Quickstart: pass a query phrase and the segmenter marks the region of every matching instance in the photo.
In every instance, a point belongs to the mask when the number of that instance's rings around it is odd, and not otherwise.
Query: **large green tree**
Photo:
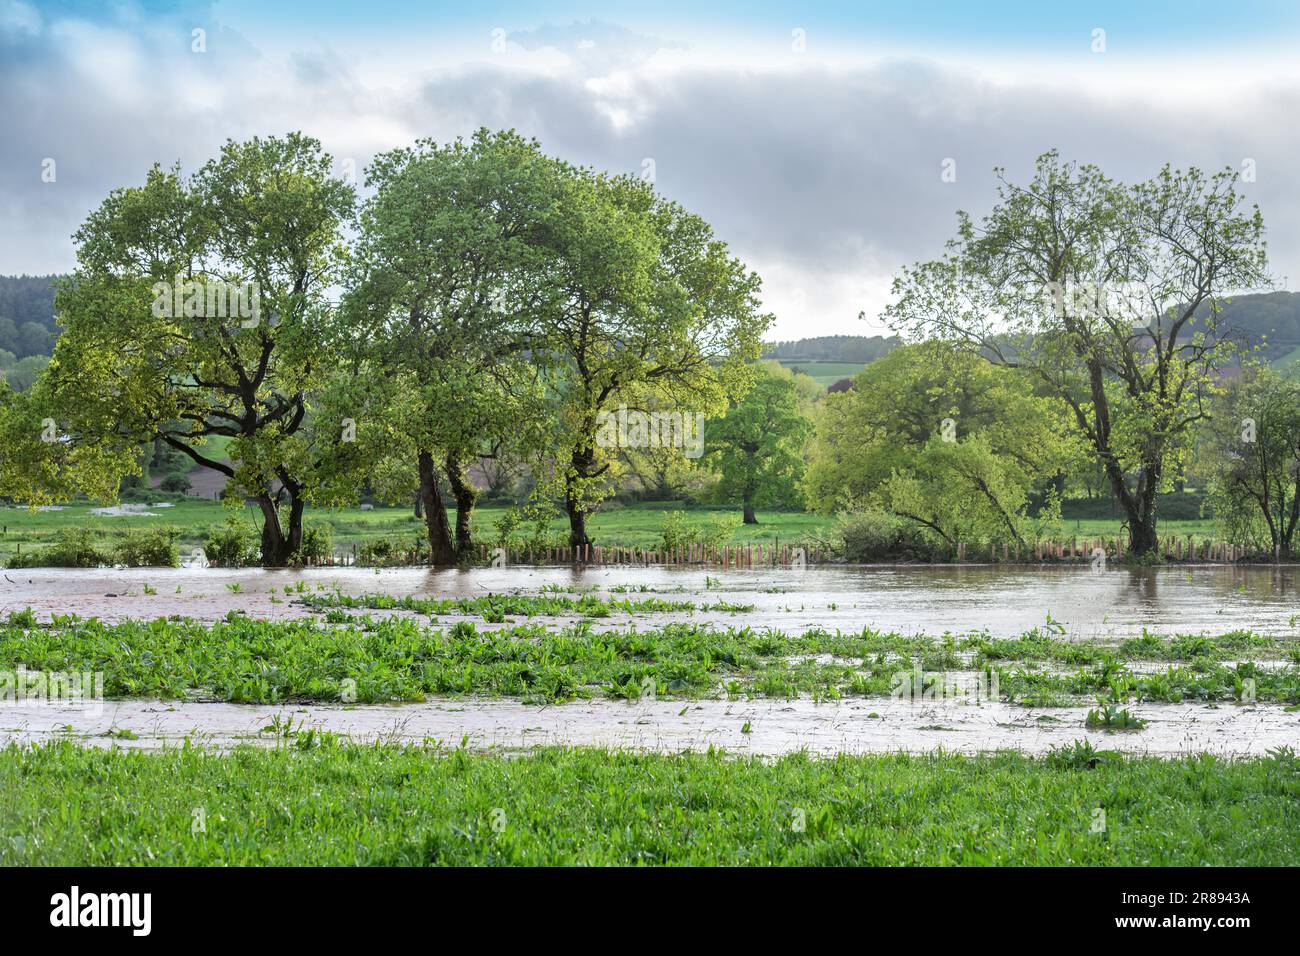
[[[590,543],[586,520],[611,489],[620,472],[620,449],[598,441],[605,418],[626,409],[644,414],[669,411],[690,417],[724,412],[729,396],[747,386],[751,372],[745,365],[757,357],[771,317],[759,311],[760,280],[718,240],[705,220],[656,195],[648,183],[629,177],[612,177],[585,170],[572,170],[562,180],[545,235],[549,261],[541,329],[555,393],[556,444],[561,453],[556,472],[570,524],[570,544],[578,548]]]
[[[537,144],[514,133],[479,131],[470,140],[441,145],[428,140],[378,156],[368,171],[368,183],[377,190],[361,211],[358,246],[338,339],[353,354],[356,383],[371,383],[376,376],[403,384],[395,401],[380,407],[372,398],[394,391],[367,387],[355,404],[360,428],[373,428],[386,416],[400,424],[383,432],[417,466],[419,491],[434,563],[445,564],[466,556],[472,547],[471,520],[478,492],[468,470],[484,454],[500,454],[506,441],[516,448],[537,443],[541,396],[539,357],[539,312],[547,296],[543,231],[564,168],[541,154]],[[449,487],[457,509],[453,542],[442,487]]]
[[[331,286],[338,281],[345,254],[341,229],[354,201],[352,187],[330,174],[331,161],[314,139],[296,134],[229,143],[192,178],[154,166],[142,186],[115,190],[76,232],[78,267],[58,291],[57,306],[63,330],[47,375],[50,402],[66,441],[107,449],[93,460],[124,462],[123,450],[158,440],[229,478],[228,491],[253,496],[262,512],[262,561],[273,566],[292,561],[302,542],[303,511],[318,454],[306,437],[310,395],[332,364],[321,352]],[[227,436],[230,461],[213,459],[205,451],[210,436]],[[102,475],[85,473],[83,485],[102,485]]]
[[[1165,168],[1153,179],[1132,185],[1115,182],[1094,166],[1063,162],[1055,151],[1040,156],[1033,177],[1025,185],[1012,183],[1001,172],[997,205],[980,223],[960,212],[957,233],[941,259],[904,269],[894,286],[898,301],[886,311],[894,326],[920,337],[939,336],[997,364],[1024,369],[1069,407],[1073,423],[1104,470],[1127,519],[1130,552],[1141,555],[1157,551],[1156,494],[1177,471],[1195,425],[1206,418],[1218,371],[1231,360],[1234,344],[1220,327],[1217,315],[1226,294],[1267,284],[1262,218],[1257,208],[1245,208],[1233,169],[1214,174]]]
[[[762,363],[754,387],[732,401],[725,415],[708,422],[704,439],[710,458],[721,476],[716,491],[722,499],[741,503],[744,524],[757,524],[756,508],[761,505],[801,505],[800,484],[804,469],[804,446],[812,430],[812,424],[801,407],[799,390],[793,375],[775,363]]]
[[[1267,367],[1248,366],[1242,379],[1230,385],[1219,403],[1199,449],[1210,475],[1209,496],[1216,522],[1231,540],[1287,558],[1296,555],[1300,525],[1300,382],[1285,380]]]
[[[1029,516],[1032,492],[1040,490],[1076,455],[1066,426],[1065,405],[1034,393],[1028,374],[994,366],[969,353],[937,341],[898,348],[859,373],[851,390],[829,395],[818,413],[815,438],[810,447],[806,484],[809,502],[824,513],[878,507],[909,521],[950,546],[962,541],[993,540],[1025,542],[1035,523]]]

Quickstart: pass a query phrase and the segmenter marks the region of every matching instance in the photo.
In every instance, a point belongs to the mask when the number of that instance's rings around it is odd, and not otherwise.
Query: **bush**
[[[839,530],[845,560],[851,563],[872,563],[904,560],[931,561],[940,555],[941,549],[926,535],[911,522],[885,512],[873,510],[852,515],[842,521]]]
[[[708,547],[722,547],[730,542],[736,530],[742,523],[741,517],[732,513],[710,515],[706,523],[702,525],[692,525],[688,522],[687,515],[681,511],[673,511],[666,514],[661,529],[660,549],[667,551],[671,551],[679,547],[695,544],[702,544]]]
[[[180,492],[171,492],[160,489],[136,487],[123,490],[118,497],[122,503],[155,504],[162,502],[183,502],[188,496]]]
[[[417,562],[427,559],[429,552],[427,539],[418,535],[412,541],[404,541],[391,537],[374,539],[364,542],[359,546],[356,559],[358,564],[373,566],[382,566],[392,564],[407,564],[413,551]]]
[[[177,543],[181,534],[180,529],[171,525],[162,525],[149,528],[128,531],[117,549],[118,562],[128,567],[178,567],[180,563]]]
[[[203,548],[208,563],[214,566],[225,567],[240,567],[257,563],[260,553],[260,543],[255,529],[247,523],[235,517],[231,517],[222,525],[208,527]]]
[[[88,568],[112,564],[112,558],[98,546],[95,533],[87,528],[69,527],[58,530],[52,545],[31,552],[14,554],[9,560],[7,566],[11,568],[56,567]]]
[[[290,560],[295,564],[318,564],[327,562],[332,556],[332,531],[328,525],[305,524],[303,529],[301,544]]]
[[[167,492],[185,493],[191,490],[192,485],[187,475],[183,473],[172,473],[163,478],[159,486],[160,489]]]

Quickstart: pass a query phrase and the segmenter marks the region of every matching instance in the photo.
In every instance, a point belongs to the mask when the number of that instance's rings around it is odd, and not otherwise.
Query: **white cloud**
[[[1291,166],[1300,138],[1292,119],[1300,105],[1300,80],[1281,74],[1217,72],[1214,94],[1152,73],[1141,84],[1119,83],[1123,63],[1075,82],[1077,71],[1024,63],[1017,69],[817,53],[790,55],[787,38],[772,38],[772,56],[713,55],[704,36],[685,46],[604,25],[512,31],[506,53],[491,54],[488,37],[459,61],[442,57],[367,59],[344,47],[265,52],[228,27],[208,25],[208,54],[189,53],[190,17],[113,27],[29,18],[24,4],[0,5],[0,83],[10,101],[0,157],[0,272],[65,270],[72,265],[71,232],[111,188],[140,181],[152,162],[200,164],[227,138],[302,129],[360,168],[377,152],[425,135],[444,140],[480,127],[516,127],[565,159],[634,174],[653,157],[658,188],[700,214],[764,277],[765,300],[778,316],[777,337],[880,330],[855,318],[876,315],[887,299],[890,277],[902,263],[939,254],[960,207],[980,214],[993,199],[993,165],[1023,176],[1039,153],[1053,146],[1125,179],[1151,176],[1165,161],[1216,168],[1255,158],[1259,180],[1244,187],[1263,209],[1276,271],[1286,275],[1300,262],[1300,200]],[[58,183],[41,184],[38,163],[47,155],[59,159]],[[939,178],[944,158],[956,159],[957,182]]]

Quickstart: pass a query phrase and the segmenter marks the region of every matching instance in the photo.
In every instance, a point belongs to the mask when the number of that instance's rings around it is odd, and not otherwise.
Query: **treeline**
[[[124,478],[141,473],[141,448],[166,448],[227,477],[227,495],[254,500],[262,513],[260,560],[278,566],[310,553],[305,508],[374,498],[418,504],[434,564],[469,560],[477,551],[472,522],[481,487],[513,473],[528,475],[527,497],[497,532],[540,537],[562,511],[574,554],[591,545],[587,518],[628,481],[669,493],[693,486],[736,505],[751,523],[760,507],[801,505],[849,517],[842,537],[849,557],[935,559],[977,544],[1021,551],[1059,531],[1061,501],[1110,495],[1125,527],[1127,558],[1161,560],[1161,502],[1186,484],[1202,489],[1227,540],[1264,556],[1296,555],[1300,538],[1300,384],[1279,378],[1243,334],[1243,322],[1285,345],[1290,298],[1233,294],[1270,285],[1260,212],[1244,206],[1233,171],[1163,170],[1147,182],[1127,183],[1045,153],[1028,185],[1007,184],[979,227],[964,214],[943,258],[901,269],[885,319],[910,340],[837,336],[772,347],[770,358],[866,362],[850,389],[829,395],[811,379],[758,359],[772,317],[759,311],[759,282],[704,222],[639,179],[571,166],[512,132],[484,132],[447,145],[425,140],[378,156],[365,175],[373,193],[362,204],[315,141],[299,134],[231,143],[193,175],[155,166],[142,185],[113,191],[76,232],[78,267],[57,293],[60,334],[52,363],[25,393],[0,387],[0,495],[31,503],[115,496]],[[1097,296],[1044,293],[1105,288],[1156,290],[1118,316]]]
[[[650,182],[566,164],[515,133],[481,131],[468,140],[443,145],[426,140],[380,155],[365,172],[373,194],[362,204],[315,140],[298,133],[231,143],[194,174],[155,165],[142,185],[114,190],[76,232],[77,268],[58,288],[56,310],[62,329],[50,367],[27,392],[0,391],[0,494],[31,503],[115,496],[123,480],[142,471],[141,449],[161,444],[227,477],[227,495],[253,500],[261,511],[260,560],[272,566],[300,560],[307,546],[306,507],[354,503],[363,492],[397,502],[419,500],[434,564],[450,564],[475,553],[472,519],[478,491],[469,469],[485,461],[512,463],[531,471],[532,493],[518,520],[545,528],[557,504],[568,518],[573,548],[588,546],[587,518],[616,487],[631,453],[682,457],[702,454],[699,422],[722,415],[754,384],[754,361],[772,317],[759,310],[759,282],[700,218],[656,193]],[[209,453],[215,439],[224,444],[225,459]]]
[[[34,356],[47,356],[51,354],[57,329],[54,318],[54,283],[56,276],[25,276],[0,276],[0,370],[11,370],[19,360]]]
[[[781,361],[822,361],[866,364],[888,353],[902,343],[897,337],[842,335],[833,335],[783,342],[770,343],[764,346],[763,358]]]

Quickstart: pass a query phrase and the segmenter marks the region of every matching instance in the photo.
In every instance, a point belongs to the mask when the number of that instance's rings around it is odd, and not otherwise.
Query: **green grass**
[[[7,560],[12,553],[50,545],[59,528],[88,527],[102,536],[109,549],[120,543],[127,530],[171,523],[182,530],[179,546],[183,560],[202,544],[208,528],[224,523],[229,511],[219,502],[189,499],[155,510],[156,517],[106,517],[89,514],[94,505],[81,503],[64,506],[63,510],[36,512],[23,507],[0,507],[0,560]],[[591,519],[588,530],[599,545],[644,548],[659,546],[666,513],[677,510],[685,511],[687,525],[705,531],[717,514],[733,514],[731,509],[687,508],[676,502],[625,505],[609,504]],[[408,544],[425,535],[424,523],[407,508],[380,508],[308,509],[306,521],[330,527],[335,550],[350,553],[352,546],[385,536]],[[771,512],[760,510],[758,526],[739,526],[730,537],[733,544],[811,543],[833,539],[837,522],[833,517],[800,512]],[[1064,521],[1064,534],[1079,537],[1115,536],[1121,532],[1119,519]],[[1215,537],[1210,521],[1168,521],[1161,524],[1161,535]],[[506,511],[502,507],[483,507],[475,511],[475,532],[480,541],[495,539],[494,522]],[[550,532],[558,540],[567,535],[567,522],[559,517],[551,523]],[[240,513],[251,527],[260,525],[260,512],[248,506]]]
[[[693,698],[888,696],[906,672],[976,670],[997,678],[999,695],[1014,703],[1065,706],[1105,700],[1232,702],[1254,695],[1259,702],[1300,702],[1300,654],[1294,641],[1244,633],[1164,639],[1149,634],[1112,646],[1078,643],[1036,630],[1020,638],[903,636],[867,630],[849,634],[814,629],[798,635],[685,622],[649,629],[596,630],[589,621],[557,629],[533,622],[483,631],[467,620],[445,628],[425,626],[413,618],[356,616],[336,607],[321,621],[258,621],[234,612],[213,625],[178,618],[116,623],[64,620],[38,627],[30,614],[14,613],[0,627],[0,669],[40,672],[103,672],[106,697],[200,698],[247,703],[298,701],[415,702],[429,696],[468,695],[517,697],[535,703],[587,697],[639,698],[652,683],[657,695]],[[1153,673],[1136,672],[1128,664],[1154,660],[1167,666]],[[1266,659],[1281,661],[1281,667],[1257,666]]]
[[[844,378],[853,378],[866,367],[864,363],[802,360],[778,360],[781,366],[791,371],[799,371],[814,379],[820,386],[827,387]]]
[[[847,756],[819,760],[800,753],[772,761],[708,754],[644,755],[593,750],[547,749],[510,757],[426,748],[348,745],[310,732],[289,736],[275,749],[241,747],[223,756],[194,747],[149,753],[84,749],[69,742],[0,751],[0,865],[664,865],[1297,865],[1300,859],[1300,762],[1288,751],[1253,760],[1121,758],[1079,746],[1040,760],[1017,755]]]
[[[1086,538],[1105,537],[1112,538],[1122,533],[1121,518],[1112,519],[1062,519],[1062,537],[1067,540],[1071,537]],[[1198,519],[1194,520],[1164,520],[1159,523],[1159,534],[1162,539],[1173,536],[1185,539],[1190,534],[1195,535],[1198,541],[1212,539],[1217,541],[1222,539],[1222,533],[1218,531],[1212,519]]]
[[[1293,379],[1300,379],[1300,346],[1291,352],[1278,358],[1271,363],[1276,372],[1286,378]]]
[[[16,552],[52,544],[57,530],[68,527],[89,527],[111,544],[118,543],[127,530],[168,523],[181,528],[180,550],[183,558],[202,545],[208,527],[223,524],[230,511],[219,502],[188,498],[169,507],[152,509],[156,516],[108,517],[91,515],[94,505],[83,503],[71,504],[58,511],[33,511],[24,507],[0,507],[0,560]],[[713,515],[739,513],[733,509],[685,508],[679,503],[650,503],[624,507],[611,503],[589,521],[589,532],[598,544],[628,547],[658,546],[667,512],[684,509],[688,526],[706,530]],[[335,550],[350,551],[353,546],[384,536],[408,543],[425,536],[425,523],[414,516],[412,509],[376,507],[372,510],[307,508],[307,522],[330,527]],[[731,543],[808,543],[828,537],[836,525],[834,518],[800,512],[768,512],[759,510],[760,525],[739,528],[732,534]],[[480,540],[489,541],[496,537],[494,522],[505,513],[505,507],[484,507],[475,510],[475,532]],[[251,526],[260,526],[260,510],[245,506],[239,514]],[[567,520],[557,517],[549,527],[556,540],[567,535]]]
[[[441,615],[476,615],[491,623],[500,623],[508,616],[580,616],[590,618],[606,618],[616,611],[631,615],[691,611],[696,610],[735,613],[753,610],[753,606],[719,602],[698,606],[689,601],[648,598],[637,599],[619,598],[603,599],[590,593],[575,597],[552,593],[536,596],[491,594],[474,598],[420,598],[412,596],[395,597],[383,594],[348,595],[336,591],[322,594],[303,593],[300,602],[317,609],[344,609],[405,610],[431,617]],[[346,612],[336,617],[326,617],[331,621],[347,621],[349,617]]]

